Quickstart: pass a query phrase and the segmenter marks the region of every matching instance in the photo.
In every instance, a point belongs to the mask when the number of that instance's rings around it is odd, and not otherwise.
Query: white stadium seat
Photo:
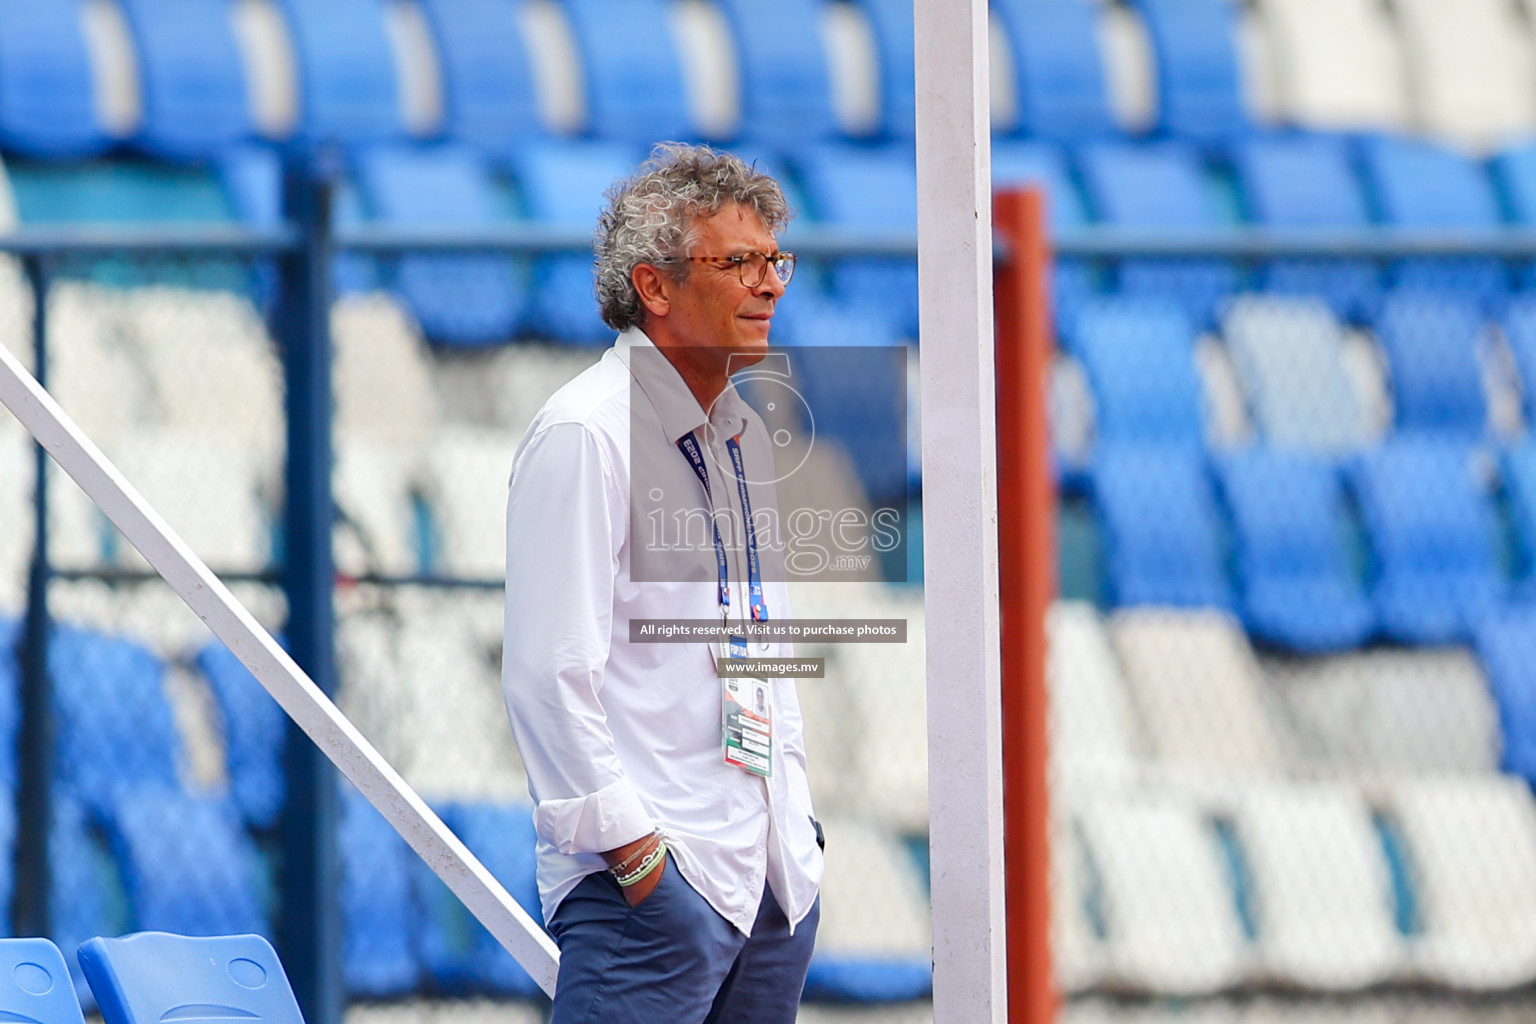
[[[1366,439],[1368,426],[1345,365],[1343,328],[1324,304],[1317,300],[1247,294],[1234,302],[1223,317],[1223,331],[1234,364],[1245,387],[1257,422],[1270,444],[1335,452],[1357,446]]]
[[[253,570],[265,567],[270,559],[270,525],[261,499],[262,482],[253,463],[252,453],[233,441],[182,429],[144,428],[124,435],[117,446],[116,463],[127,478],[203,560],[217,570]],[[118,559],[121,564],[141,568],[147,565],[125,540],[118,537]]]
[[[125,341],[147,377],[152,419],[167,426],[232,441],[257,456],[263,468],[279,466],[284,443],[282,368],[259,312],[248,299],[228,292],[149,285],[124,291],[118,312]]]
[[[1139,772],[1136,723],[1120,667],[1101,616],[1088,603],[1072,601],[1055,604],[1048,617],[1050,717],[1050,744],[1054,793],[1130,785]]]
[[[1485,776],[1404,781],[1392,787],[1389,810],[1407,846],[1421,932],[1414,940],[1417,967],[1429,978],[1461,988],[1480,989],[1508,988],[1536,980],[1536,803],[1525,783],[1512,777]]]
[[[1100,983],[1104,978],[1105,952],[1089,914],[1089,877],[1081,838],[1064,815],[1058,812],[1051,830],[1050,868],[1051,874],[1051,956],[1057,984],[1063,992],[1080,992]]]
[[[420,331],[397,301],[382,292],[343,297],[333,305],[331,321],[334,349],[333,386],[336,397],[336,425],[338,436],[363,436],[390,441],[421,444],[440,415],[432,383],[432,371]]]
[[[335,554],[338,571],[355,575],[371,572],[394,575],[413,574],[418,568],[415,516],[412,498],[413,475],[417,472],[418,456],[407,446],[361,436],[337,438],[333,485],[338,512],[347,522],[337,524]]]
[[[505,576],[505,527],[508,489],[517,440],[504,431],[451,425],[439,431],[427,445],[422,478],[426,498],[433,511],[441,555],[440,571],[469,578],[497,579]]]
[[[1301,765],[1372,777],[1437,773],[1490,773],[1497,770],[1500,748],[1497,714],[1481,669],[1470,651],[1459,648],[1438,649],[1372,650],[1301,662],[1280,659],[1270,662],[1271,673],[1297,731],[1304,756]]]
[[[854,958],[929,958],[932,948],[928,895],[915,862],[903,844],[886,829],[846,819],[828,818],[823,823],[827,840],[821,912],[816,945],[820,954]]]
[[[1245,778],[1264,778],[1280,771],[1283,745],[1274,730],[1262,673],[1242,628],[1230,615],[1216,611],[1145,607],[1116,611],[1108,626],[1130,691],[1136,703],[1159,771],[1171,780],[1217,794]]]
[[[1321,129],[1406,129],[1411,119],[1401,42],[1383,6],[1375,0],[1262,0],[1258,9],[1270,38],[1267,49],[1274,57],[1278,112],[1283,119],[1305,127]]]
[[[1149,797],[1140,799],[1110,799],[1089,803],[1078,815],[1102,888],[1106,933],[1107,972],[1113,983],[1162,994],[1189,995],[1218,991],[1243,979],[1249,958],[1228,872],[1213,828],[1190,803]]]
[[[0,490],[0,615],[17,615],[25,603],[28,571],[33,548],[33,451],[24,432],[19,429],[0,429],[0,478],[5,484]],[[15,426],[8,412],[0,412],[0,423],[8,421]]]
[[[1418,127],[1455,142],[1482,149],[1492,148],[1501,142],[1530,133],[1536,126],[1536,53],[1529,29],[1508,0],[1457,0],[1449,5],[1442,0],[1393,0],[1403,34]]]
[[[882,823],[891,828],[912,833],[926,832],[928,821],[926,650],[921,593],[879,586],[868,593],[885,596],[872,603],[831,613],[840,618],[899,618],[908,620],[907,644],[849,643],[830,645],[826,672],[844,685],[850,713],[849,730],[844,734],[852,753],[851,798],[860,817]],[[809,689],[825,681],[807,680],[798,689]],[[878,729],[864,726],[875,721],[882,724]]]
[[[1233,823],[1251,878],[1257,934],[1257,956],[1263,973],[1279,982],[1323,990],[1360,988],[1386,980],[1404,965],[1406,952],[1395,925],[1390,870],[1366,802],[1356,790],[1335,783],[1246,786],[1237,802]]]

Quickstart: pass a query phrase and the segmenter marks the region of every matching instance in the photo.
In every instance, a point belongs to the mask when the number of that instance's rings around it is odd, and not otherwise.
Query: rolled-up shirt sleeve
[[[538,431],[521,450],[510,481],[507,522],[507,573],[503,691],[512,728],[536,803],[534,819],[539,837],[564,854],[600,853],[650,834],[655,826],[633,785],[625,778],[601,700],[611,635],[614,586],[627,513],[623,484],[598,440],[581,424],[557,423]]]

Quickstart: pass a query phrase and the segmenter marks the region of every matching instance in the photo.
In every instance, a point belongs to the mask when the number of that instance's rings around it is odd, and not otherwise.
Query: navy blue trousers
[[[819,900],[791,937],[785,915],[766,886],[751,936],[744,936],[691,887],[669,857],[660,883],[638,907],[630,908],[618,886],[605,871],[589,875],[560,903],[549,926],[562,952],[551,1024],[794,1024],[819,918]]]

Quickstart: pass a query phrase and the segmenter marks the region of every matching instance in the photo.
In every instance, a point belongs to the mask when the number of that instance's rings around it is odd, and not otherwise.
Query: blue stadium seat
[[[1106,551],[1108,600],[1115,606],[1149,604],[1230,609],[1234,603],[1222,562],[1221,521],[1200,449],[1193,445],[1106,443],[1097,447],[1090,471],[1092,495]]]
[[[887,327],[842,309],[819,310],[812,324],[807,316],[796,322],[792,335],[799,343],[791,354],[791,385],[799,391],[812,415],[817,443],[828,440],[844,448],[869,498],[874,506],[905,508],[913,465],[909,464],[908,437],[907,351]]]
[[[1536,441],[1528,440],[1503,452],[1501,458],[1503,493],[1511,524],[1514,529],[1522,598],[1536,597]]]
[[[1071,142],[1111,135],[1115,130],[1097,27],[1097,5],[1069,0],[996,0],[992,7],[1001,18],[1011,44],[1015,68],[1020,130],[1033,136]]]
[[[422,867],[417,870],[426,919],[421,939],[424,957],[436,986],[451,992],[474,992],[497,995],[534,996],[540,991],[531,978],[435,876]],[[522,805],[498,805],[482,803],[456,803],[444,807],[440,813],[447,824],[524,909],[538,920],[540,901],[535,873],[537,837],[532,822],[532,808]]]
[[[795,158],[813,218],[823,223],[849,228],[915,230],[917,220],[917,190],[915,160],[906,146],[870,147],[824,145],[801,148]],[[918,288],[916,259],[867,257],[840,259],[831,268],[832,290],[842,301],[865,313],[887,321],[906,337],[915,338],[918,332]]]
[[[382,5],[378,0],[279,0],[286,15],[298,65],[301,116],[298,133],[305,140],[349,145],[394,139],[404,134],[393,50],[386,34]]]
[[[164,667],[157,655],[130,640],[57,623],[50,645],[49,661],[56,726],[57,774],[72,793],[98,812],[110,808],[115,792],[123,786],[153,784],[176,788],[181,744],[162,685]]]
[[[203,935],[266,930],[259,892],[261,871],[255,846],[230,802],[222,798],[186,794],[177,788],[152,784],[119,787],[106,816],[107,833],[123,876],[135,923],[139,928]]]
[[[486,152],[501,153],[520,139],[540,132],[539,112],[529,55],[517,21],[517,4],[512,0],[424,0],[423,7],[437,46],[443,82],[446,133],[454,139],[481,147]]]
[[[31,1024],[84,1024],[82,1012],[69,981],[69,970],[58,947],[47,938],[7,938],[0,941],[0,1012],[10,1021]]]
[[[263,146],[245,145],[226,150],[214,162],[224,194],[236,217],[243,223],[260,227],[276,226],[283,222],[283,161],[277,151]],[[333,257],[334,287],[341,292],[369,291],[379,287],[376,263],[369,257],[354,252],[341,252]],[[346,181],[338,184],[332,203],[332,228],[353,226],[364,220],[354,188]],[[258,296],[270,296],[275,288],[275,270],[258,262]]]
[[[195,937],[155,932],[143,932],[118,938],[94,938],[80,946],[78,957],[99,1003],[105,1024],[161,1024],[168,1021],[248,1020],[271,1024],[304,1024],[303,1017],[282,966],[269,942],[257,934]]]
[[[1090,143],[1079,149],[1080,166],[1089,200],[1102,222],[1121,227],[1172,229],[1210,229],[1221,225],[1225,220],[1197,153],[1185,143],[1171,140],[1143,145],[1123,141]],[[1212,324],[1218,303],[1237,288],[1237,274],[1226,261],[1202,258],[1174,259],[1133,258],[1120,261],[1119,276],[1120,291],[1133,295],[1172,298],[1181,303],[1200,327]]]
[[[338,842],[342,876],[340,894],[344,929],[342,967],[346,990],[354,997],[381,998],[409,993],[418,986],[422,972],[416,951],[418,931],[421,925],[412,885],[415,854],[389,824],[354,787],[343,784]]]
[[[1440,644],[1466,641],[1472,624],[1505,597],[1495,558],[1496,519],[1488,496],[1474,477],[1473,448],[1458,442],[1420,436],[1394,438],[1359,458],[1350,469],[1351,483],[1371,547],[1373,567],[1372,596],[1382,630],[1391,638],[1405,643]]]
[[[1266,642],[1304,652],[1320,652],[1355,647],[1365,641],[1374,629],[1374,615],[1360,582],[1352,575],[1346,540],[1348,523],[1342,483],[1335,465],[1315,456],[1256,447],[1218,461],[1217,468],[1233,531],[1243,619],[1250,633]]]
[[[123,7],[137,44],[144,116],[137,141],[151,152],[174,159],[205,160],[250,135],[254,129],[239,50],[234,37],[229,7],[200,0],[124,0]]]
[[[126,899],[108,880],[116,878],[117,870],[106,844],[92,825],[89,814],[81,802],[55,786],[49,842],[49,863],[51,874],[51,937],[64,948],[72,948],[95,935],[117,933],[129,927]],[[77,994],[88,1011],[94,1007],[94,1001],[75,960],[71,958],[70,968]]]
[[[546,140],[519,147],[509,158],[526,218],[546,226],[591,232],[604,205],[603,195],[615,182],[636,173],[636,151],[624,144]],[[567,342],[608,344],[614,333],[600,321],[593,292],[592,258],[573,254],[542,257],[535,262],[526,324],[529,330],[540,336]]]
[[[817,0],[782,0],[774,4],[772,17],[764,17],[762,5],[751,0],[721,0],[719,5],[731,28],[739,61],[742,102],[740,136],[776,145],[799,144],[836,134],[837,124],[833,107],[827,55],[821,41],[819,20],[822,4]]]
[[[289,722],[282,709],[223,643],[212,642],[197,653],[195,662],[210,687],[219,708],[224,732],[226,765],[232,797],[244,820],[253,828],[264,830],[275,827],[285,796],[282,755]]]
[[[1528,606],[1516,606],[1489,615],[1477,623],[1472,637],[1499,714],[1501,737],[1501,769],[1531,782],[1536,782],[1536,611]]]
[[[1397,429],[1407,431],[1422,431],[1473,438],[1483,435],[1487,420],[1486,399],[1475,345],[1483,323],[1473,299],[1428,293],[1397,292],[1386,297],[1375,321],[1376,334],[1390,367]]]
[[[1159,128],[1172,135],[1204,143],[1227,142],[1245,133],[1251,126],[1243,104],[1236,34],[1236,8],[1226,0],[1134,0],[1148,27],[1156,58]]]
[[[909,140],[915,136],[915,69],[913,61],[915,46],[914,14],[912,4],[906,0],[855,0],[868,19],[878,49],[882,133],[889,138]]]
[[[508,219],[508,204],[498,196],[486,159],[465,145],[445,145],[426,148],[397,146],[371,147],[357,153],[355,161],[358,186],[371,215],[394,225],[484,227]],[[393,266],[393,283],[407,301],[428,339],[446,344],[476,346],[508,341],[522,320],[527,302],[522,267],[511,257],[498,254],[403,254]]]
[[[1527,421],[1536,422],[1536,295],[1524,294],[1512,301],[1505,312],[1503,327],[1504,335],[1523,386],[1523,392]]]
[[[1183,442],[1197,447],[1203,438],[1201,385],[1194,360],[1195,330],[1178,305],[1151,299],[1099,298],[1087,301],[1067,337],[1070,349],[1082,363],[1095,397],[1097,437],[1103,442]]]
[[[662,0],[562,0],[581,55],[584,74],[588,132],[601,138],[643,145],[694,137],[680,56],[668,25],[667,4]]]
[[[15,654],[22,627],[21,620],[0,615],[0,795],[13,792],[17,779],[17,744],[20,720],[20,678]],[[7,802],[0,796],[0,803]]]
[[[1258,225],[1280,228],[1360,228],[1369,224],[1369,212],[1343,138],[1320,135],[1253,136],[1231,146],[1233,168],[1250,219]],[[1380,273],[1372,261],[1360,259],[1287,259],[1270,262],[1262,271],[1265,290],[1278,293],[1322,297],[1340,318],[1356,322],[1366,319],[1380,300]]]
[[[1381,220],[1390,225],[1415,228],[1497,228],[1501,221],[1499,206],[1489,174],[1477,161],[1427,141],[1375,135],[1359,142],[1361,162]],[[1490,257],[1421,257],[1398,261],[1393,272],[1394,283],[1401,287],[1448,290],[1466,293],[1490,305],[1499,305],[1508,290],[1508,276],[1502,262]]]
[[[1524,225],[1536,225],[1536,143],[1527,143],[1504,150],[1491,158],[1490,165],[1506,209],[1514,222]]]
[[[0,145],[15,153],[48,158],[80,158],[104,151],[112,142],[98,116],[93,83],[94,73],[77,3],[28,0],[2,0],[0,8],[0,100]]]
[[[1087,224],[1088,216],[1082,198],[1069,173],[1065,157],[1059,148],[1048,142],[1033,140],[997,139],[993,141],[991,159],[993,186],[997,190],[1036,184],[1045,190],[1051,232],[1075,229]],[[1055,319],[1062,330],[1068,330],[1082,304],[1096,287],[1090,266],[1080,259],[1058,257],[1052,271],[1052,302]]]

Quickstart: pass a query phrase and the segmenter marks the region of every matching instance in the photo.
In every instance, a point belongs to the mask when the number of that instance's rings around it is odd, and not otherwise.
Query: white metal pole
[[[988,77],[987,0],[914,0],[924,525],[935,1024],[1002,1024],[1006,1018],[1006,960],[1003,846],[997,523]]]
[[[223,643],[230,649],[300,727],[369,800],[475,916],[515,958],[546,993],[553,995],[558,967],[558,950],[551,939],[261,626],[5,347],[0,345],[0,399]]]

